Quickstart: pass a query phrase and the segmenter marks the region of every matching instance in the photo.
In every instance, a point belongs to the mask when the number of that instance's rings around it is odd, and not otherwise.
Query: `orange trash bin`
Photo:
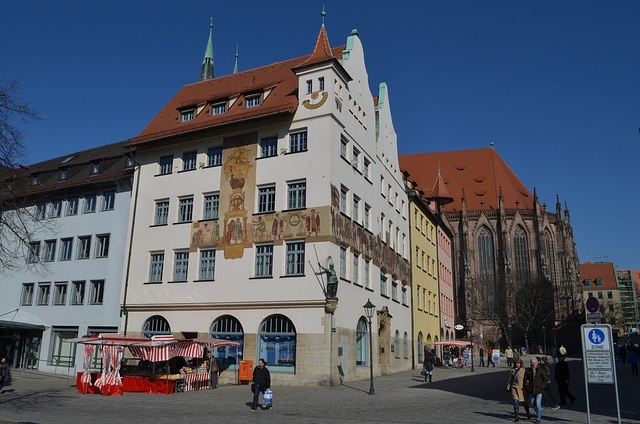
[[[238,376],[240,383],[244,382],[248,382],[252,380],[253,376],[252,375],[252,360],[240,360],[239,363],[239,372]]]

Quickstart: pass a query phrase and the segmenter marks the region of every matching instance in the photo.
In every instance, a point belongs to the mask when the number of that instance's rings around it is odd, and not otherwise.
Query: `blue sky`
[[[1,28],[0,79],[24,76],[22,95],[44,119],[24,126],[28,155],[24,163],[33,163],[79,150],[128,139],[137,135],[182,85],[197,81],[209,31],[209,16],[214,15],[214,58],[217,77],[232,72],[238,43],[240,71],[311,53],[319,29],[323,3],[326,10],[326,26],[332,47],[344,44],[352,29],[357,28],[364,46],[371,88],[386,81],[401,154],[489,147],[493,140],[496,150],[532,192],[535,187],[541,200],[554,210],[556,194],[569,206],[580,262],[606,257],[620,267],[640,269],[637,245],[640,229],[637,221],[640,145],[640,2],[636,1],[365,1],[264,1],[224,2],[193,0],[188,3],[164,1],[55,2],[26,0],[18,2],[0,1]]]

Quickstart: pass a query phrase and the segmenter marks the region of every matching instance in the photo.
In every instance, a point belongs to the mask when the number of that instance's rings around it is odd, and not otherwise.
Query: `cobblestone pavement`
[[[417,370],[374,378],[376,395],[368,395],[369,381],[350,382],[336,387],[274,387],[274,408],[251,412],[249,407],[252,395],[248,386],[225,385],[217,389],[168,395],[129,393],[115,397],[79,394],[75,386],[75,379],[15,377],[12,385],[0,397],[0,424],[17,423],[75,423],[99,420],[110,423],[189,423],[221,421],[225,422],[336,423],[503,423],[511,422],[513,410],[510,395],[506,390],[508,371],[504,363],[492,368],[476,367],[473,373],[468,369],[435,369],[433,383],[424,383]],[[572,374],[571,390],[578,398],[575,404],[556,410],[544,408],[542,421],[556,423],[587,423],[586,402],[581,360],[574,359],[569,362]],[[632,376],[627,364],[618,369],[622,423],[640,423],[640,404],[637,400],[640,378]],[[614,386],[610,385],[590,385],[591,407],[591,423],[617,423]]]

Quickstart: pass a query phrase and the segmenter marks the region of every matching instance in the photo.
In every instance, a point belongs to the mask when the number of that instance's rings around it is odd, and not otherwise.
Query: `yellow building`
[[[414,347],[413,358],[413,367],[418,367],[423,361],[425,344],[434,349],[434,343],[440,340],[440,316],[438,275],[437,240],[437,219],[421,196],[422,192],[415,188],[415,183],[409,180],[407,181],[410,209],[410,238],[412,257],[412,314]]]

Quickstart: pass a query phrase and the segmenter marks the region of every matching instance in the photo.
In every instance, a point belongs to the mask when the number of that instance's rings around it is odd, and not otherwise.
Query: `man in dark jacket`
[[[253,398],[252,411],[255,411],[257,408],[259,397],[261,391],[264,399],[264,392],[270,388],[270,373],[266,366],[266,362],[261,358],[257,367],[254,368],[253,375],[252,385],[254,394]]]
[[[566,405],[566,399],[568,396],[571,401],[571,404],[575,403],[576,397],[569,392],[570,373],[568,365],[565,361],[565,355],[558,356],[558,362],[555,368],[555,379],[557,384],[560,397],[560,405]]]
[[[479,366],[483,367],[485,366],[484,361],[484,350],[482,346],[480,346],[479,353],[480,362]]]
[[[533,405],[536,412],[536,424],[540,424],[541,416],[542,404],[541,406],[543,392],[549,381],[549,377],[542,367],[540,367],[538,358],[534,357],[530,360],[531,367],[526,370],[523,385],[529,395],[529,403]]]

